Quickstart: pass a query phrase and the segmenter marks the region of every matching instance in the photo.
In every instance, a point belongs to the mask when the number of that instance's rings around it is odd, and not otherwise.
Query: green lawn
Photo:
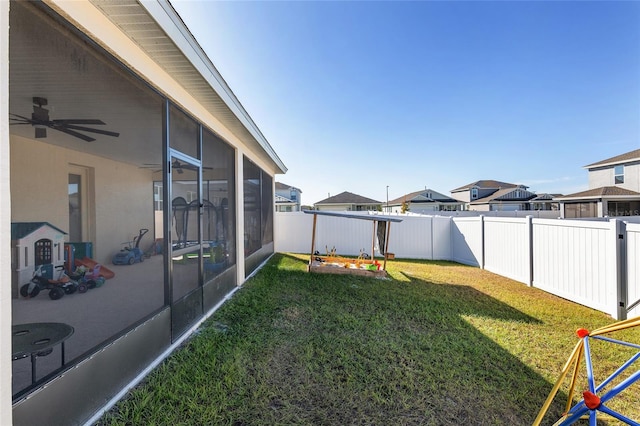
[[[575,330],[582,327],[592,330],[615,321],[608,316],[480,269],[447,262],[394,260],[387,265],[391,279],[385,280],[346,276],[310,274],[305,271],[307,257],[277,254],[185,344],[101,420],[100,425],[142,424],[149,425],[405,425],[531,425],[577,341]],[[601,380],[636,352],[617,345],[592,343],[597,378]],[[640,388],[637,383],[609,405],[640,421]],[[563,410],[569,383],[565,384],[542,424],[553,424]],[[640,328],[617,333],[612,336],[640,343]],[[576,389],[586,389],[583,379]]]

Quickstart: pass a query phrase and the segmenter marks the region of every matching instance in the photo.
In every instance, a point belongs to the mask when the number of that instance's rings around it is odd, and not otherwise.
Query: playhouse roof
[[[66,235],[67,233],[56,227],[47,222],[15,222],[11,224],[11,240],[17,240],[25,237],[43,226],[48,226],[55,230],[60,232]]]

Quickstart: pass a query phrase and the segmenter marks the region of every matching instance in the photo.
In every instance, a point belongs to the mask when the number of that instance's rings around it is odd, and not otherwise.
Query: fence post
[[[528,273],[528,279],[527,284],[529,287],[533,286],[533,263],[534,259],[533,258],[533,225],[532,221],[533,217],[532,215],[526,215],[527,237],[527,251]]]
[[[453,261],[454,257],[454,240],[453,233],[454,235],[453,229],[454,225],[454,221],[452,216],[449,216],[449,256],[447,260]]]
[[[484,270],[485,268],[485,225],[484,220],[485,216],[483,215],[479,215],[480,221],[480,229],[481,245],[480,268]]]
[[[617,313],[617,320],[623,320],[627,319],[627,305],[628,301],[627,280],[627,272],[626,233],[626,223],[620,220],[613,219],[616,238],[616,248],[615,253],[616,271]]]

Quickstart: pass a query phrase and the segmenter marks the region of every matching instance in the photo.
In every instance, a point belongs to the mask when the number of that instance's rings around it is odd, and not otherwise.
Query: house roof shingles
[[[481,198],[473,201],[469,204],[483,204],[488,203],[494,201],[528,201],[536,197],[535,193],[522,189],[516,189],[517,187],[514,187],[501,189],[497,191],[486,197]],[[514,194],[515,190],[522,192],[524,196],[516,197]]]
[[[611,197],[622,196],[626,197],[633,196],[640,197],[640,193],[626,189],[618,187],[610,186],[605,186],[584,191],[559,197],[557,199],[592,198]]]
[[[303,192],[299,189],[290,185],[283,183],[279,182],[275,182],[275,189],[278,190],[287,190],[293,188],[301,193]]]
[[[381,204],[381,202],[362,196],[345,191],[341,193],[336,195],[317,202],[314,204]]]
[[[439,193],[436,191],[430,189],[426,189],[410,193],[389,201],[389,205],[396,205],[401,204],[404,202],[412,202],[416,203],[427,202],[438,202],[461,203],[457,200]],[[432,195],[429,197],[428,195]]]
[[[622,154],[603,160],[585,166],[583,167],[588,169],[597,167],[601,166],[610,165],[629,162],[632,161],[640,161],[640,149],[636,149],[638,150],[633,150],[629,152]]]
[[[458,192],[468,190],[474,187],[477,187],[485,189],[492,188],[496,189],[503,188],[513,188],[519,185],[493,180],[478,180],[478,181],[471,183],[455,189],[451,190],[451,192]]]

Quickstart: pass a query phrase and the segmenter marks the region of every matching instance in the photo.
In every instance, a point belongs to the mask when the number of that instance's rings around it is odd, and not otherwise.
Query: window
[[[475,199],[478,198],[478,188],[472,188],[471,191],[471,199]]]
[[[615,166],[614,171],[614,183],[617,184],[623,184],[624,182],[624,166],[622,165],[618,165],[620,166]]]
[[[565,203],[565,211],[564,218],[569,218],[597,217],[597,202],[584,202],[582,203]]]
[[[296,200],[297,202],[297,195],[295,190],[293,189],[291,189],[290,194],[290,199],[295,202]]]
[[[157,211],[162,211],[163,207],[163,201],[162,196],[163,198],[162,183],[160,182],[154,182],[154,209]]]
[[[257,251],[264,246],[273,242],[273,211],[274,207],[272,178],[249,159],[245,157],[243,161],[244,175],[244,210],[245,214],[244,227],[245,255],[247,256]]]
[[[35,266],[41,265],[48,264],[52,263],[52,241],[48,239],[41,239],[36,242],[34,247],[35,257]]]
[[[640,201],[630,201],[626,202],[618,201],[608,201],[608,210],[607,215],[612,217],[621,216],[635,216],[640,215]]]

